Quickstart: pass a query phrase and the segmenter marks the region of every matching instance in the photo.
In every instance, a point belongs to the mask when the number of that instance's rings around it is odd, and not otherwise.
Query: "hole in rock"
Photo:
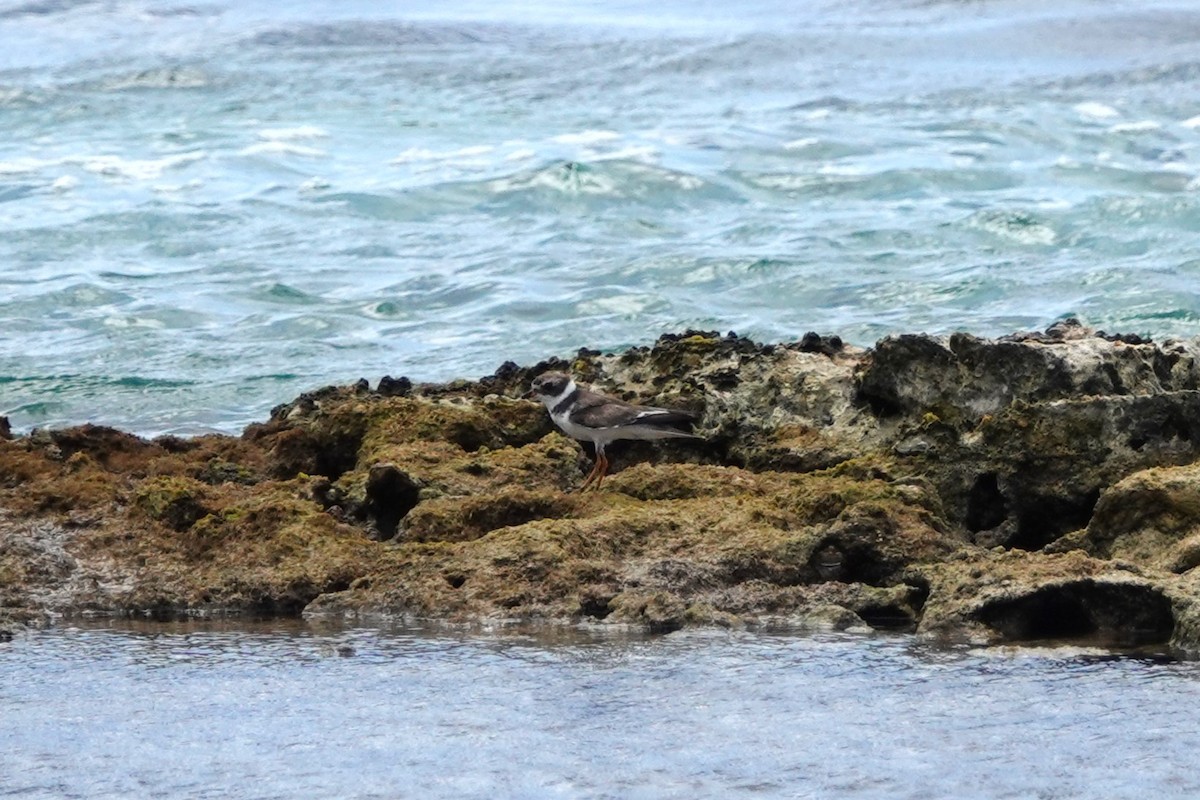
[[[859,617],[871,627],[879,630],[898,631],[912,631],[915,627],[916,623],[910,610],[896,604],[884,604],[886,605],[867,606],[857,610]]]
[[[1088,580],[1068,584],[1043,587],[1029,594],[990,603],[976,613],[976,618],[1008,640],[1070,639],[1099,636],[1107,642],[1131,645],[1162,643],[1167,641],[1173,632],[1174,621],[1170,603],[1160,592],[1147,586],[1099,583]]]
[[[1181,409],[1170,408],[1156,414],[1150,414],[1143,418],[1138,418],[1130,421],[1128,431],[1128,443],[1131,448],[1140,451],[1149,444],[1161,445],[1173,442],[1189,443],[1193,441],[1197,423]]]
[[[818,580],[834,580],[845,583],[861,583],[872,586],[882,587],[894,585],[897,565],[870,542],[870,533],[860,533],[856,536],[830,536],[819,543],[808,563],[808,567],[815,572]]]
[[[299,617],[306,606],[320,594],[314,590],[299,590],[294,592],[275,597],[262,597],[249,605],[250,613],[254,616],[262,618],[289,617]]]
[[[610,603],[611,597],[601,596],[583,597],[580,602],[580,614],[584,616],[600,620],[605,619],[611,612]]]
[[[366,486],[366,512],[373,519],[382,539],[390,539],[396,534],[400,521],[418,504],[420,487],[415,480],[392,464],[376,464],[370,470]]]
[[[447,440],[457,445],[467,452],[472,453],[477,452],[483,447],[494,443],[490,432],[481,428],[477,425],[461,421],[450,423],[446,430],[446,436]]]
[[[993,473],[984,473],[977,477],[968,495],[965,525],[973,533],[994,528],[1001,524],[1007,517],[1007,505],[999,487],[997,476]]]
[[[1076,497],[1042,497],[1034,496],[1027,499],[1017,515],[1017,531],[1007,545],[1013,549],[1038,550],[1066,533],[1086,527],[1091,518],[1099,496],[1099,489],[1094,489],[1086,494]]]
[[[324,439],[317,448],[315,454],[315,474],[321,475],[335,481],[356,466],[362,441],[361,435],[332,435]]]

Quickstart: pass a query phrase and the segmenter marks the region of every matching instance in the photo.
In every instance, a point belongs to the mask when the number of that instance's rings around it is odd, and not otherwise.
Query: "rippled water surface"
[[[1200,664],[1110,655],[1082,648],[948,650],[928,648],[907,637],[807,637],[696,633],[624,640],[503,635],[448,635],[415,630],[314,628],[275,625],[263,627],[173,626],[56,629],[22,636],[0,647],[0,795],[7,797],[293,798],[297,797],[928,798],[1194,798],[1200,786],[1193,764],[1200,737],[1193,711],[1200,702]]]
[[[93,421],[149,433],[235,430],[306,388],[391,374],[431,380],[490,373],[505,359],[529,362],[584,346],[620,349],[690,325],[781,341],[817,329],[866,345],[891,332],[965,330],[995,336],[1074,314],[1101,328],[1162,336],[1200,333],[1200,7],[1166,0],[1041,2],[914,0],[522,3],[489,2],[317,3],[0,0],[0,409],[18,429]]]

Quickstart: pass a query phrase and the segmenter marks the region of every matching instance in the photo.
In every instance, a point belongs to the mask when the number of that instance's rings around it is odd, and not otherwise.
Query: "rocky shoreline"
[[[1011,642],[1065,637],[1200,650],[1200,340],[1150,342],[1135,336],[1109,336],[1068,320],[1045,331],[987,340],[964,334],[891,336],[865,351],[813,333],[794,343],[765,345],[732,335],[691,331],[616,355],[590,351],[524,368],[508,363],[486,379],[434,385],[389,378],[307,393],[235,436],[146,439],[92,425],[13,436],[0,418],[0,616],[10,628],[68,615],[381,615],[471,623],[548,623],[667,631],[694,625],[897,630],[956,640]],[[599,492],[573,493],[590,463],[582,447],[553,430],[542,405],[521,398],[533,376],[549,369],[563,369],[611,395],[697,412],[706,441],[611,446],[613,473]]]

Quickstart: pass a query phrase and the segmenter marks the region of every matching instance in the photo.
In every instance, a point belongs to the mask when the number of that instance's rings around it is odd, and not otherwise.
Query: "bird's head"
[[[547,372],[533,379],[530,390],[526,397],[539,400],[548,406],[553,405],[551,401],[558,402],[565,398],[574,388],[574,382],[570,376],[561,372]]]

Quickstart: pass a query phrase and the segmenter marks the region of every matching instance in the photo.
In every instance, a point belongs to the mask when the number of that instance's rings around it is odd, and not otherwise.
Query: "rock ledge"
[[[690,331],[615,355],[588,351],[525,368],[509,363],[480,381],[427,385],[392,377],[306,393],[237,437],[143,438],[92,425],[13,436],[0,417],[0,617],[12,624],[71,614],[204,615],[386,615],[468,622],[527,621],[669,630],[695,625],[906,630],[937,637],[1002,642],[1071,637],[1120,644],[1168,645],[1188,654],[1200,649],[1200,344],[1103,335],[1067,320],[1045,331],[987,340],[964,334],[894,336],[865,351],[812,333],[793,343],[764,345],[730,334]],[[600,389],[633,400],[694,410],[707,441],[613,447],[614,474],[599,493],[571,493],[589,465],[583,448],[553,430],[541,406],[520,398],[533,375],[563,368]]]

